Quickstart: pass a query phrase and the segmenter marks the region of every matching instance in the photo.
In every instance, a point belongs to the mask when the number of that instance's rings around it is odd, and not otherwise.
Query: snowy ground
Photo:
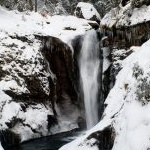
[[[144,150],[150,148],[150,144],[149,140],[150,136],[150,118],[149,114],[150,108],[149,100],[150,100],[149,94],[150,86],[149,88],[150,79],[149,81],[150,73],[150,67],[149,63],[150,57],[150,39],[140,47],[136,47],[132,48],[134,52],[129,56],[122,62],[122,69],[117,76],[116,83],[114,87],[110,92],[105,102],[108,106],[106,108],[104,113],[103,118],[95,127],[87,132],[87,133],[76,140],[62,147],[60,150],[84,150],[82,149],[90,150],[88,149],[96,150],[100,149],[96,145],[96,139],[92,138],[91,140],[86,139],[90,134],[96,131],[102,131],[106,127],[110,125],[114,127],[116,134],[115,141],[112,150]]]

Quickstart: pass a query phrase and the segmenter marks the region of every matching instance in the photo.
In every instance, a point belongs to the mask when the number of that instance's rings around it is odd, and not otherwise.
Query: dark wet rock
[[[47,116],[48,125],[48,129],[49,129],[53,126],[58,124],[58,122],[56,116],[50,115]]]
[[[16,145],[20,143],[21,141],[21,139],[19,135],[9,130],[4,130],[6,131],[1,131],[0,133],[0,137],[1,143],[4,149],[13,146],[11,145]]]
[[[127,5],[128,2],[129,4],[130,0],[122,0],[121,3],[121,4],[123,7]]]
[[[113,127],[110,126],[105,128],[101,131],[93,132],[89,137],[88,135],[87,140],[94,139],[95,139],[95,142],[90,145],[91,147],[95,145],[101,150],[111,150],[114,144],[115,136],[115,131]]]
[[[65,27],[64,30],[71,30],[75,31],[77,29],[69,27]]]
[[[54,75],[54,78],[51,85],[51,90],[50,97],[52,101],[53,107],[55,110],[56,115],[60,115],[65,117],[67,119],[71,119],[77,122],[78,117],[80,114],[78,100],[78,94],[75,87],[76,86],[75,82],[77,81],[76,76],[74,60],[72,53],[72,51],[70,47],[59,39],[54,37],[45,37],[44,40],[44,44],[42,50],[42,52],[45,58],[48,62],[49,66],[51,70]],[[55,109],[56,105],[59,110],[59,111]]]
[[[86,127],[86,122],[84,118],[80,117],[78,117],[78,120],[77,120],[79,128],[81,129],[79,130],[84,130]]]
[[[89,22],[89,25],[93,28],[97,30],[99,28],[99,24],[96,22]]]

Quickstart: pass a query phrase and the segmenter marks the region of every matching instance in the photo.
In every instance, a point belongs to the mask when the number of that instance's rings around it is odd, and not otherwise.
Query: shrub
[[[133,68],[133,72],[132,76],[136,78],[136,79],[141,75],[143,75],[143,72],[142,67],[141,69],[138,63],[135,63]]]
[[[149,82],[148,77],[143,77],[145,78],[142,78],[138,80],[138,84],[136,92],[137,100],[141,102],[142,102],[143,105],[147,104],[150,100],[150,80]]]

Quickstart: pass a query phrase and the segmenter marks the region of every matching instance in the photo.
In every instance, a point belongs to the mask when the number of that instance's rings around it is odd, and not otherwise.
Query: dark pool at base
[[[20,145],[8,148],[5,150],[57,150],[64,145],[72,141],[77,136],[76,133],[71,132],[69,133],[65,133],[57,135],[45,137],[37,139],[27,142],[20,144]]]

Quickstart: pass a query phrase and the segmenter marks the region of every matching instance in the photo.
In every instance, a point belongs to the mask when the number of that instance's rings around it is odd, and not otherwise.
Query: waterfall
[[[79,65],[81,85],[83,92],[85,109],[85,113],[87,128],[88,129],[92,127],[97,124],[99,120],[98,117],[98,99],[99,83],[98,79],[99,75],[100,63],[101,62],[99,56],[100,56],[100,52],[99,41],[97,33],[98,32],[93,29],[89,31],[88,31],[85,36],[83,42],[79,58]]]
[[[0,144],[0,150],[4,150],[1,144],[1,141]]]

